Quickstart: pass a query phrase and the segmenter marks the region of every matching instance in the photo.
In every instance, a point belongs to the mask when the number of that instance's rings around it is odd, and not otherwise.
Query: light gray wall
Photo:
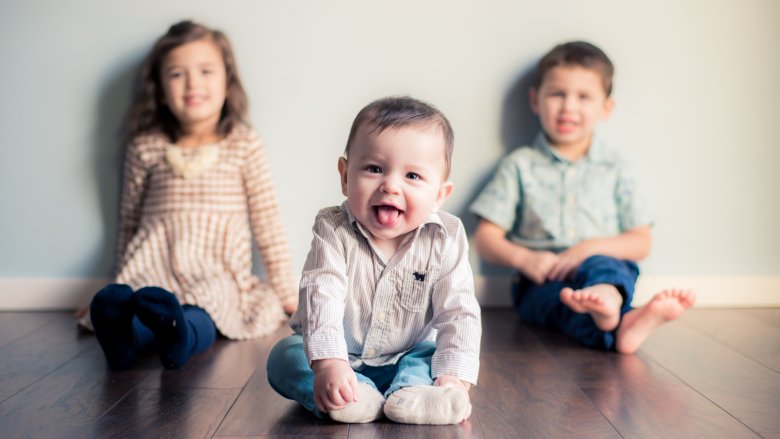
[[[645,273],[664,275],[780,275],[780,207],[778,202],[780,149],[780,80],[780,2],[772,0],[696,1],[423,1],[401,0],[392,2],[268,0],[111,2],[92,0],[0,0],[0,278],[107,277],[112,260],[118,188],[117,128],[127,107],[137,67],[152,43],[173,22],[189,17],[224,30],[234,43],[241,73],[250,97],[252,121],[266,139],[296,266],[300,270],[309,246],[311,223],[318,208],[341,202],[336,166],[353,116],[368,101],[387,94],[409,94],[433,102],[447,114],[457,131],[452,179],[456,190],[444,208],[461,215],[501,155],[533,135],[536,125],[526,108],[527,71],[551,45],[573,39],[587,39],[603,47],[617,65],[614,115],[601,130],[610,143],[635,162],[657,218],[654,253],[644,264]],[[477,274],[488,269],[477,264]]]

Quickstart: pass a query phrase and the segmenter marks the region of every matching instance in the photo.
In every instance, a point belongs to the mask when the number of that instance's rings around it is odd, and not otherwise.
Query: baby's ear
[[[340,175],[341,185],[343,195],[346,196],[347,194],[347,173],[348,163],[346,157],[339,157],[338,162],[338,171]]]
[[[449,197],[451,195],[453,188],[453,183],[448,181],[444,181],[441,185],[437,194],[434,210],[434,212],[439,210],[440,208]]]

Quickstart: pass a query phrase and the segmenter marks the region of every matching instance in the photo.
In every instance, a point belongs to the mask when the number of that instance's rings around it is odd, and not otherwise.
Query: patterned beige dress
[[[298,292],[292,273],[286,233],[278,207],[275,189],[261,140],[252,129],[241,126],[213,147],[183,148],[171,144],[164,136],[154,135],[139,136],[128,148],[125,158],[119,227],[117,283],[129,284],[134,290],[146,286],[158,286],[174,293],[182,304],[196,305],[207,311],[222,334],[231,339],[247,339],[265,335],[279,327],[286,318],[281,304],[295,297]],[[251,273],[252,233],[256,239],[267,276],[266,283]]]

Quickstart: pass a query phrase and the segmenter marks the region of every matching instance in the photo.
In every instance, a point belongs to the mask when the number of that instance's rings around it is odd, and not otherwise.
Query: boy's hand
[[[454,376],[450,375],[441,375],[437,377],[434,383],[434,386],[441,386],[454,385],[463,388],[467,392],[469,391],[471,384],[467,382],[461,380]]]
[[[526,261],[522,270],[523,274],[533,282],[537,284],[542,284],[549,276],[554,267],[558,264],[559,256],[554,253],[546,251],[531,251]]]
[[[563,281],[574,276],[575,272],[584,261],[594,253],[588,241],[582,241],[557,255],[557,261],[551,269],[547,276],[548,279],[554,281]]]
[[[354,372],[346,361],[339,359],[324,359],[312,361],[312,369],[314,373],[314,400],[318,409],[323,412],[340,409],[352,402],[357,402],[357,380]]]

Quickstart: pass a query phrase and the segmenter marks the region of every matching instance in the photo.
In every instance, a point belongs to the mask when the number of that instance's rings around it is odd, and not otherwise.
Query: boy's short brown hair
[[[451,165],[451,157],[454,145],[454,133],[450,123],[441,111],[430,104],[407,96],[395,96],[382,98],[372,102],[363,108],[354,119],[349,135],[345,150],[345,156],[348,158],[351,145],[358,130],[362,125],[373,124],[372,134],[378,134],[389,128],[396,128],[419,123],[432,123],[440,126],[445,143],[445,179],[449,176]]]
[[[614,69],[614,65],[608,57],[601,49],[590,43],[582,41],[575,41],[561,44],[556,46],[545,55],[539,62],[533,86],[533,88],[538,90],[541,86],[548,72],[558,66],[578,66],[593,70],[599,73],[602,78],[603,85],[607,96],[611,96],[613,81]]]

